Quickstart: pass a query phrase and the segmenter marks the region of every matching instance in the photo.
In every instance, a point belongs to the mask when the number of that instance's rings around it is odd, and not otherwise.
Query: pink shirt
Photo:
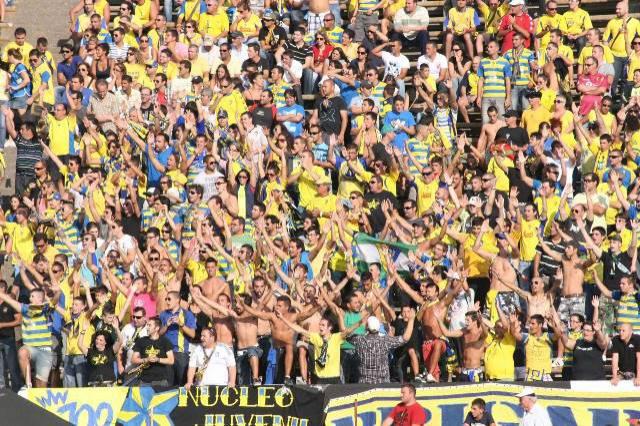
[[[141,307],[145,309],[147,319],[157,315],[156,306],[156,300],[148,293],[136,293],[133,297],[131,305],[131,316],[135,308]]]
[[[589,88],[595,88],[600,87],[608,91],[609,85],[608,78],[605,74],[597,73],[593,75],[580,75],[578,81],[578,85],[583,85]],[[585,116],[601,103],[603,95],[588,95],[582,94],[579,110],[579,114]]]

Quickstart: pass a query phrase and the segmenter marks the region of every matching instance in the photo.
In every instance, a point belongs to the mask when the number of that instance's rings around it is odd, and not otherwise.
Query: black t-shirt
[[[420,340],[420,335],[419,327],[413,327],[412,333],[408,342],[404,345],[396,349],[396,354],[401,354],[410,348],[418,348]],[[406,330],[408,323],[399,315],[392,324],[394,328],[394,336],[402,336]]]
[[[133,348],[134,352],[138,352],[142,358],[148,358],[152,356],[159,358],[166,358],[166,354],[170,351],[172,351],[173,345],[164,336],[160,336],[160,339],[154,340],[149,337],[144,337],[137,340]],[[155,381],[160,381],[167,378],[167,369],[164,364],[156,363],[151,363],[149,367],[143,370],[140,376],[141,381],[148,383]]]
[[[595,340],[588,342],[583,339],[578,339],[573,352],[572,379],[577,380],[604,380],[606,379],[602,357],[603,352],[597,344]]]
[[[479,420],[474,418],[470,411],[465,418],[464,423],[465,425],[476,426],[489,426],[495,422],[495,421],[490,413],[485,411]]]
[[[619,353],[619,360],[618,367],[620,372],[631,372],[636,373],[636,354],[640,349],[640,335],[633,334],[627,343],[623,342],[619,336],[615,336],[612,341],[612,353]]]
[[[258,35],[259,41],[265,41],[270,46],[272,51],[276,52],[275,51],[283,40],[287,40],[287,33],[281,26],[276,26],[271,30],[264,26],[260,30]]]
[[[384,227],[386,219],[382,210],[381,205],[384,200],[389,200],[394,208],[397,209],[399,205],[396,197],[388,191],[384,190],[378,193],[368,192],[365,196],[366,205],[370,212],[368,218],[374,234],[380,232]]]
[[[87,352],[86,358],[88,365],[88,382],[105,381],[115,381],[116,379],[114,369],[115,354],[111,348],[107,347],[104,351],[100,351],[95,348],[90,348]]]
[[[495,141],[503,138],[510,144],[519,147],[523,147],[529,144],[529,138],[528,134],[525,129],[519,127],[511,128],[506,126],[499,129],[496,134]]]
[[[622,252],[617,255],[612,254],[610,250],[603,253],[601,259],[603,266],[603,284],[611,291],[620,289],[620,281],[623,276],[631,274],[631,268],[632,260],[627,252]]]
[[[258,106],[252,110],[253,123],[258,126],[261,126],[268,129],[272,126],[274,120],[273,111],[273,106],[266,107]]]
[[[304,65],[306,61],[306,58],[312,56],[312,49],[304,42],[301,47],[296,46],[296,44],[292,41],[287,41],[284,45],[285,50],[291,54],[292,59],[297,61],[301,64]]]
[[[268,62],[264,59],[260,57],[259,61],[257,62],[256,62],[251,59],[247,59],[243,62],[242,67],[242,71],[247,71],[249,66],[254,66],[257,68],[257,72],[263,72],[264,70],[268,70],[269,66],[268,67]]]
[[[16,312],[11,306],[6,303],[0,303],[0,323],[6,323],[14,321]],[[14,327],[4,327],[0,329],[0,338],[15,338]]]
[[[347,107],[342,97],[336,96],[329,99],[318,99],[315,104],[315,107],[318,111],[318,118],[320,123],[320,127],[322,131],[328,134],[333,134],[338,135],[340,132],[342,122],[342,118],[340,114],[341,111],[347,111]]]

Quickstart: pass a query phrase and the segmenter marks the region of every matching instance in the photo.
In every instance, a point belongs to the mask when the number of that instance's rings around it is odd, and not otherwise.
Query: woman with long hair
[[[449,59],[448,67],[449,73],[449,77],[453,83],[453,90],[456,96],[460,96],[459,87],[464,77],[471,68],[472,63],[471,59],[467,56],[466,51],[460,42],[454,42],[452,49],[452,55]]]
[[[91,73],[95,76],[97,80],[102,79],[108,80],[111,76],[112,60],[108,58],[108,56],[110,49],[108,43],[99,43],[96,49],[95,60],[91,64]]]
[[[93,336],[90,347],[86,347],[84,336],[87,332],[90,323],[86,321],[78,339],[78,347],[85,356],[87,363],[87,383],[104,384],[114,383],[116,379],[114,364],[116,361],[116,356],[120,348],[122,339],[118,338],[114,343],[111,334],[105,330],[97,331]],[[120,332],[119,327],[115,326],[113,328],[120,338]]]
[[[187,46],[194,45],[199,46],[203,43],[203,39],[201,34],[197,30],[198,25],[196,21],[192,19],[186,22],[185,27],[185,32],[181,32],[179,38],[179,42],[184,44]]]
[[[143,34],[139,39],[138,44],[139,42],[139,48],[141,55],[141,62],[146,64],[151,63],[157,60],[157,52],[152,43],[148,35],[149,34]]]
[[[23,59],[22,55],[18,49],[14,48],[8,50],[8,62],[11,67],[8,90],[9,92],[9,108],[17,112],[21,117],[27,112],[27,100],[31,96],[32,82],[27,67],[22,63]]]
[[[321,30],[315,34],[315,42],[312,47],[313,59],[313,70],[317,75],[321,75],[325,64],[325,60],[329,57],[334,48],[329,42],[327,35],[325,31]]]
[[[231,80],[230,71],[229,73],[228,67],[224,64],[220,64],[216,69],[215,73],[212,76],[209,83],[210,87],[215,93],[219,93],[222,91],[221,82],[225,80]]]
[[[88,89],[95,90],[95,76],[91,73],[91,69],[90,65],[85,62],[78,66],[78,72],[83,78],[83,86]]]
[[[246,89],[243,93],[247,107],[250,109],[253,105],[259,104],[262,94],[263,90],[265,89],[264,84],[264,75],[260,72],[253,72],[249,76],[250,87]]]

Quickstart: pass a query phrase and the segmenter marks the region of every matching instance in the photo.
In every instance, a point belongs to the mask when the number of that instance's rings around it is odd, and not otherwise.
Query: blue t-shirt
[[[151,161],[147,159],[147,164],[148,174],[147,172],[149,186],[158,186],[162,173],[158,170],[155,167]],[[168,163],[168,159],[170,155],[174,152],[172,147],[167,147],[164,151],[155,154],[157,159],[162,165],[166,167]],[[148,149],[153,149],[147,144],[147,150],[146,154],[148,158]]]
[[[28,71],[25,65],[21,63],[17,63],[10,75],[10,87],[15,89],[19,85],[23,83],[24,79],[21,73],[26,72],[28,75]],[[21,88],[10,93],[12,99],[18,98],[27,97],[31,96],[31,90],[32,84],[30,83],[25,86]]]
[[[189,344],[188,339],[183,335],[181,335],[180,328],[177,322],[175,322],[168,326],[164,335],[170,342],[173,346],[173,352],[188,353],[189,351]],[[170,318],[182,316],[185,326],[189,328],[196,329],[196,319],[192,312],[181,308],[176,312],[172,312],[169,310],[162,311],[159,316],[162,326],[166,326]]]
[[[78,56],[73,56],[70,64],[67,64],[65,61],[58,63],[57,72],[63,74],[66,80],[70,80],[77,72],[77,67],[84,61]]]
[[[344,99],[346,106],[350,106],[352,100],[357,96],[359,96],[358,91],[359,85],[360,87],[360,82],[357,80],[355,86],[351,86],[346,83],[341,81],[337,79],[333,79],[334,83],[339,87],[340,91],[340,96]]]
[[[404,111],[398,113],[392,110],[385,115],[384,126],[389,125],[395,129],[395,137],[393,143],[394,146],[404,152],[404,143],[409,139],[409,135],[405,131],[400,129],[400,126],[408,127],[416,125],[412,112]]]
[[[277,114],[302,114],[303,120],[297,123],[289,121],[281,122],[293,137],[299,137],[302,133],[302,129],[304,121],[304,117],[305,113],[304,109],[301,105],[297,104],[293,104],[292,106],[283,106],[277,109]]]

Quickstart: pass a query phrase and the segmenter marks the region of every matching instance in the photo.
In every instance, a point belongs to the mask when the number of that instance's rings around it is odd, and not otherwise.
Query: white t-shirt
[[[217,385],[226,386],[229,382],[229,373],[228,368],[236,366],[235,357],[232,350],[227,346],[223,344],[216,344],[214,348],[205,350],[199,344],[191,354],[189,361],[189,368],[203,368],[208,355],[210,358],[201,381],[198,385]]]
[[[548,413],[546,409],[537,404],[535,404],[529,412],[524,412],[522,419],[520,423],[521,426],[551,426],[552,424]]]
[[[440,75],[442,69],[448,70],[448,63],[446,57],[440,53],[436,53],[436,56],[433,60],[425,54],[420,56],[417,61],[417,67],[419,71],[421,64],[426,63],[429,67],[429,72],[432,77],[437,81]]]
[[[194,183],[202,186],[204,190],[203,195],[203,200],[207,201],[213,196],[218,194],[215,184],[219,177],[224,177],[220,172],[216,171],[212,173],[208,173],[207,170],[204,170],[194,177]]]
[[[406,56],[404,55],[395,56],[391,53],[384,51],[381,54],[381,58],[385,65],[385,77],[389,75],[397,78],[403,68],[408,70],[410,66],[410,62]]]
[[[121,333],[123,340],[123,348],[127,351],[125,368],[131,365],[131,359],[133,352],[133,347],[135,342],[138,338],[147,337],[148,335],[146,326],[141,328],[137,333],[135,327],[132,323],[128,323],[122,328]]]
[[[398,10],[394,18],[394,28],[409,26],[428,26],[430,18],[428,11],[424,6],[417,6],[413,14],[409,15],[403,8]],[[402,32],[407,39],[412,40],[417,37],[417,31]]]

